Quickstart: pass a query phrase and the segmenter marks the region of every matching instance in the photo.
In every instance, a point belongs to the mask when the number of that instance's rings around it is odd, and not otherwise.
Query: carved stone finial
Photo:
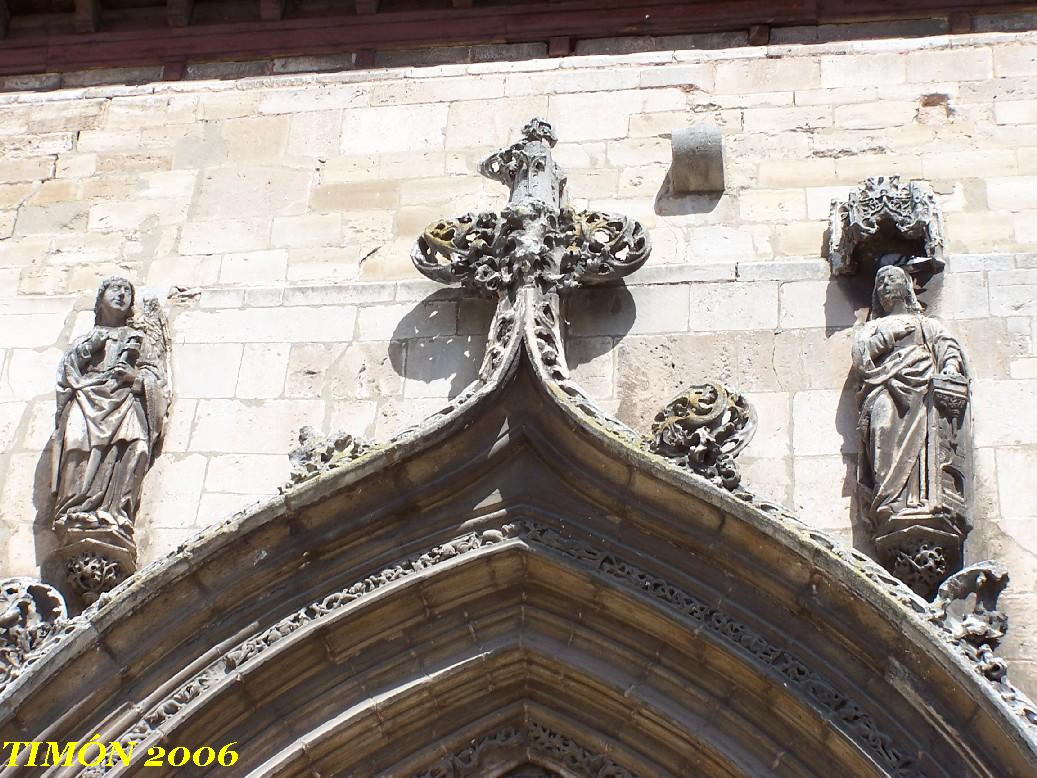
[[[713,382],[689,387],[663,408],[656,416],[646,443],[648,449],[708,479],[716,485],[731,491],[737,490],[741,482],[741,476],[734,457],[751,441],[757,426],[756,411],[741,394],[721,384]]]
[[[11,682],[21,674],[23,668],[41,653],[41,648],[47,639],[59,629],[67,616],[65,603],[60,593],[51,586],[30,578],[16,577],[0,581],[0,693]]]
[[[312,426],[306,426],[300,429],[299,438],[300,445],[289,453],[289,458],[291,466],[289,488],[348,463],[370,449],[372,444],[367,441],[344,432],[340,431],[325,435],[318,433]]]
[[[142,481],[153,460],[153,454],[160,439],[169,404],[169,337],[165,318],[156,298],[147,296],[135,307],[135,288],[126,278],[110,277],[101,283],[95,305],[95,324],[90,332],[73,342],[63,357],[58,369],[56,428],[52,443],[52,489],[55,495],[53,528],[59,539],[58,557],[64,561],[70,585],[87,605],[101,593],[108,591],[136,569],[136,549],[133,535]]]
[[[871,316],[855,333],[852,352],[854,370],[858,380],[859,422],[858,498],[861,514],[871,529],[881,563],[920,595],[931,600],[942,580],[962,567],[964,539],[971,528],[968,509],[971,473],[971,443],[969,417],[969,380],[962,346],[937,320],[923,315],[906,270],[888,265],[877,272]]]
[[[551,150],[557,139],[551,124],[542,119],[534,119],[525,126],[521,141],[490,154],[480,165],[481,174],[509,186],[509,203],[498,213],[486,211],[434,222],[419,236],[411,255],[416,268],[425,276],[444,283],[457,282],[499,299],[480,376],[484,380],[500,363],[501,356],[514,333],[525,330],[525,320],[532,320],[536,340],[531,346],[557,380],[568,378],[558,324],[558,292],[585,283],[598,283],[624,277],[644,264],[651,250],[648,236],[642,225],[626,217],[591,211],[575,211],[567,205],[565,172],[554,162]]]
[[[845,201],[832,200],[828,255],[833,275],[853,274],[863,269],[873,274],[881,265],[894,263],[903,266],[911,275],[940,273],[944,266],[943,252],[944,236],[941,212],[931,187],[923,181],[901,182],[899,176],[867,178]]]

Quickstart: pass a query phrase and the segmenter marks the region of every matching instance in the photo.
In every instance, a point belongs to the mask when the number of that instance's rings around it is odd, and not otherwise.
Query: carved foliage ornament
[[[510,187],[509,203],[499,214],[491,212],[473,213],[432,223],[417,241],[411,256],[415,265],[425,276],[444,283],[457,282],[495,296],[513,294],[519,287],[534,285],[544,292],[615,279],[633,272],[645,262],[651,250],[647,233],[639,223],[626,217],[591,211],[575,211],[566,205],[566,175],[554,162],[551,150],[558,140],[550,123],[536,118],[524,127],[522,140],[485,158],[479,172]]]
[[[718,383],[708,383],[690,387],[675,398],[656,415],[647,444],[650,450],[708,479],[714,484],[730,491],[737,490],[741,482],[741,476],[734,457],[751,441],[757,426],[756,411],[741,394]]]
[[[868,178],[843,201],[832,200],[828,254],[833,275],[855,274],[862,263],[872,265],[873,269],[883,263],[882,257],[892,254],[902,258],[906,268],[913,276],[916,272],[939,273],[944,265],[943,253],[944,235],[941,212],[931,188],[927,183],[919,181],[901,182],[898,176]]]
[[[1008,616],[998,609],[998,599],[1010,580],[1007,571],[1002,564],[990,560],[975,564],[952,575],[942,584],[931,608],[931,621],[944,631],[948,639],[973,665],[977,672],[989,681],[1002,698],[1017,714],[1033,725],[1037,726],[1037,709],[1032,702],[1012,686],[1008,680],[1008,666],[1005,660],[996,656],[995,652],[1008,629]]]
[[[501,750],[523,750],[533,758],[564,767],[570,775],[594,778],[636,778],[636,774],[624,768],[607,755],[589,750],[572,738],[536,721],[527,721],[524,725],[508,726],[472,741],[469,745],[444,758],[431,767],[414,774],[412,778],[474,778],[488,774],[482,769],[487,757]],[[556,774],[524,765],[526,769],[509,772],[508,776],[551,776]]]
[[[335,432],[329,435],[321,435],[312,427],[306,426],[300,429],[299,438],[300,445],[290,452],[290,482],[284,489],[286,490],[297,484],[346,464],[366,453],[373,445],[367,441],[342,431]]]
[[[19,676],[23,668],[47,651],[47,640],[62,627],[67,615],[65,603],[59,592],[51,586],[30,578],[16,577],[0,581],[0,693],[12,681]]]

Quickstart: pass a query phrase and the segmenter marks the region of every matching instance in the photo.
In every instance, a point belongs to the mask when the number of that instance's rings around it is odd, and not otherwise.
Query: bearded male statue
[[[971,443],[969,431],[969,379],[962,346],[938,321],[923,314],[910,277],[901,267],[886,265],[877,272],[870,319],[856,331],[852,349],[853,367],[858,380],[859,422],[858,500],[863,519],[871,527],[880,562],[921,596],[932,599],[942,581],[962,568],[963,541],[970,528],[968,506],[971,469]]]

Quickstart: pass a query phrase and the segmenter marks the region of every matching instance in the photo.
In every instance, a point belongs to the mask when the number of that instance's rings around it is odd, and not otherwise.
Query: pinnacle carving
[[[515,333],[532,324],[534,336],[530,344],[551,378],[562,382],[568,378],[558,321],[558,292],[578,286],[609,281],[628,275],[643,265],[650,253],[650,241],[643,225],[627,217],[593,211],[576,211],[568,206],[565,173],[553,160],[552,149],[558,139],[551,125],[543,119],[532,119],[523,129],[523,139],[488,156],[480,165],[482,175],[507,185],[510,192],[508,204],[499,212],[470,213],[432,223],[417,240],[411,256],[415,266],[423,275],[443,283],[456,282],[499,299],[480,378],[484,380],[501,365],[502,357]]]

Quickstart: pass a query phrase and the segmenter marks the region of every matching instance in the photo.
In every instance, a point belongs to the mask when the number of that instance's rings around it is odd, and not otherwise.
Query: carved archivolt
[[[486,774],[483,768],[486,758],[498,751],[520,749],[525,751],[531,758],[562,766],[573,775],[589,778],[638,778],[637,774],[616,763],[610,756],[589,750],[570,737],[538,722],[530,720],[519,725],[507,726],[495,732],[480,737],[464,748],[439,761],[433,766],[414,774],[412,778],[478,778]],[[548,777],[556,774],[552,772],[542,771],[531,774]],[[519,773],[509,772],[508,775],[532,775],[526,772]]]
[[[303,608],[273,626],[227,650],[219,660],[201,670],[145,714],[137,723],[121,734],[118,741],[146,743],[166,723],[225,678],[300,629],[389,584],[462,555],[515,538],[560,553],[636,592],[644,593],[691,621],[751,660],[763,666],[823,710],[842,731],[888,770],[888,774],[905,778],[921,776],[908,751],[895,745],[890,734],[884,733],[870,714],[795,655],[767,640],[761,633],[713,605],[605,550],[536,523],[517,522],[494,529],[473,532],[374,574]],[[427,775],[455,775],[431,772]]]

